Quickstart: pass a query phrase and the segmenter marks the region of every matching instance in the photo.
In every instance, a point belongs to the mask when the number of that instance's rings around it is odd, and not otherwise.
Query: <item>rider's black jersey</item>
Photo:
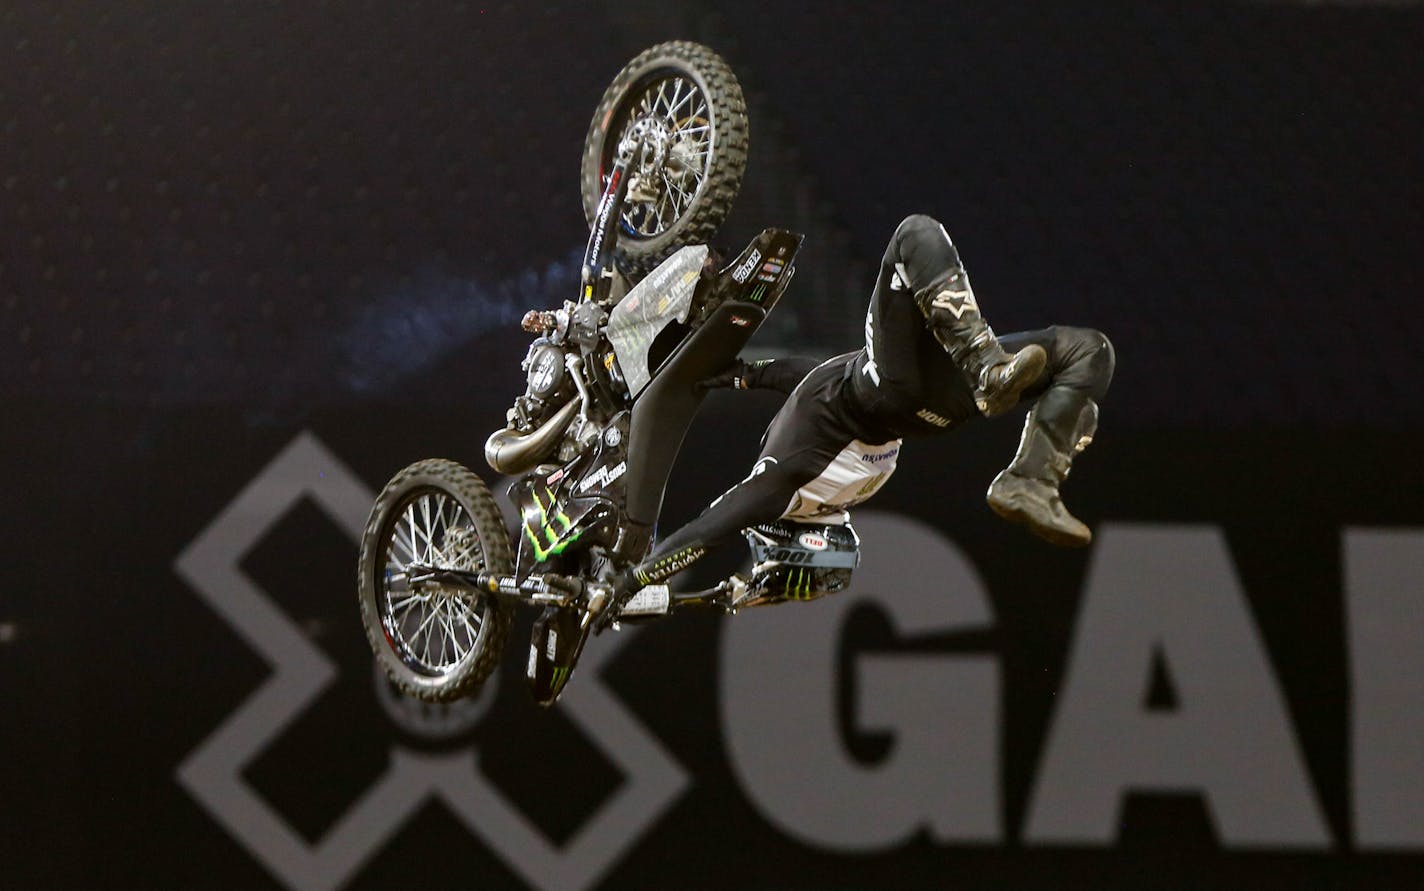
[[[851,396],[856,404],[857,413],[902,435],[944,431],[978,415],[969,381],[930,331],[913,295],[946,280],[953,269],[961,269],[957,252],[941,226],[924,216],[905,221],[887,248],[866,316],[866,345],[849,366]]]

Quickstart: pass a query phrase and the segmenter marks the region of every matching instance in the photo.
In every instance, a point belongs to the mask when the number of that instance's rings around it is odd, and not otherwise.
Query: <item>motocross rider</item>
[[[761,454],[750,475],[713,502],[698,517],[660,541],[647,558],[618,577],[611,602],[622,603],[641,587],[663,582],[747,527],[784,518],[805,522],[845,522],[847,509],[871,497],[892,473],[903,438],[947,432],[976,417],[1001,415],[1023,400],[1033,400],[1014,459],[990,484],[986,499],[993,511],[1058,546],[1084,546],[1092,532],[1066,509],[1058,492],[1075,456],[1090,444],[1114,367],[1114,352],[1106,336],[1094,330],[1061,326],[997,337],[983,316],[956,248],[942,225],[930,216],[912,215],[900,223],[886,249],[867,311],[865,347],[824,361],[796,358],[735,364],[700,387],[774,388],[791,394],[766,431]]]

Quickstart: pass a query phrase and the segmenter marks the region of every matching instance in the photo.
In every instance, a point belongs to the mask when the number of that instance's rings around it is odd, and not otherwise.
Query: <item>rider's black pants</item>
[[[855,440],[876,445],[897,438],[897,432],[885,425],[867,420],[868,414],[857,405],[846,377],[846,368],[859,354],[853,352],[824,362],[807,375],[769,425],[760,455],[749,476],[707,507],[698,517],[659,542],[650,556],[649,563],[693,546],[714,547],[734,537],[742,528],[779,519],[791,505],[798,491],[826,471],[837,455]],[[1103,399],[1111,379],[1114,361],[1111,345],[1100,332],[1083,328],[1056,326],[1044,329],[1007,335],[999,339],[1007,351],[1016,351],[1031,343],[1041,345],[1049,355],[1043,379],[1024,393],[1021,401],[1032,401],[1053,386],[1082,391],[1096,401]]]

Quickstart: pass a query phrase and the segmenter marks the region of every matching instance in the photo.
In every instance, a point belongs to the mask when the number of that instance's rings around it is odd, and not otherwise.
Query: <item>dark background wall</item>
[[[11,880],[55,887],[295,887],[672,885],[1062,887],[1415,887],[1423,878],[1424,736],[1424,616],[1420,377],[1424,15],[1416,4],[905,4],[840,8],[789,4],[170,3],[0,4],[0,441],[14,492],[0,522],[0,689],[5,699],[3,853]],[[894,794],[837,800],[855,773],[942,762],[946,775],[990,777],[990,827],[975,836],[918,824],[871,848],[830,842],[767,805],[736,743],[734,642],[775,617],[680,617],[618,639],[551,713],[537,712],[522,689],[519,630],[500,679],[472,711],[423,713],[383,701],[357,621],[350,574],[364,498],[409,460],[443,454],[480,466],[479,447],[520,387],[518,316],[570,296],[585,233],[576,170],[588,117],[611,75],[643,46],[677,36],[713,44],[740,74],[752,107],[751,167],[724,243],[776,224],[808,233],[796,288],[753,343],[755,353],[842,351],[858,344],[870,270],[900,216],[929,211],[953,234],[999,331],[1059,322],[1101,327],[1117,345],[1118,373],[1098,438],[1066,487],[1071,504],[1101,531],[1092,553],[1055,553],[992,519],[979,495],[1014,447],[1015,418],[914,445],[875,507],[926,531],[934,553],[887,543],[918,580],[868,562],[845,603],[806,606],[806,648],[767,662],[766,702],[798,701],[791,668],[833,634],[835,658],[815,672],[835,695],[833,746],[854,766],[800,791],[846,821],[890,825]],[[1087,693],[1077,669],[1114,650],[1089,621],[1121,586],[1142,588],[1128,603],[1208,605],[1129,616],[1123,634],[1151,645],[1131,715],[1240,731],[1158,766],[1140,780],[1063,768],[1054,745]],[[719,393],[689,439],[664,515],[681,521],[746,470],[774,401]],[[872,701],[868,658],[988,664],[995,680],[973,707],[938,707],[910,682]],[[1079,828],[1057,839],[1034,822],[1055,775],[1126,787],[1106,839],[1085,804]],[[1262,727],[1285,727],[1301,770],[1243,826],[1232,823],[1224,776],[1248,786],[1271,773],[1250,754]],[[930,635],[907,633],[894,618],[916,591],[984,611]],[[1180,568],[1198,533],[1219,537],[1230,573],[1191,564],[1157,585],[1142,543],[1161,533],[1165,566]],[[1219,673],[1192,661],[1193,644],[1244,625],[1245,649],[1223,637]],[[1263,689],[1282,709],[1279,719],[1231,717]],[[627,825],[594,822],[606,801],[631,788]],[[921,706],[925,723],[883,722],[857,710]],[[389,775],[410,800],[364,798]],[[606,739],[591,729],[599,713],[628,717]],[[1229,771],[1189,777],[1227,751]],[[954,748],[987,738],[988,761]],[[916,762],[909,738],[935,739]]]

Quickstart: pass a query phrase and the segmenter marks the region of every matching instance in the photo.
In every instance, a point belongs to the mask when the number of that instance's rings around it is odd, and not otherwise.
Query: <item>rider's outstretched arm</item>
[[[738,359],[720,372],[700,382],[698,386],[702,389],[728,387],[736,389],[774,389],[789,395],[806,375],[823,361],[810,357],[794,356],[785,358],[759,360],[749,363]]]

